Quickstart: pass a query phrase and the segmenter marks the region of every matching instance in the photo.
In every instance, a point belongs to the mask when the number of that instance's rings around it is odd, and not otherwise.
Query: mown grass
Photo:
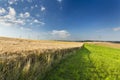
[[[102,46],[100,46],[92,44],[85,44],[83,48],[82,46],[82,49],[78,50],[77,53],[71,56],[70,56],[66,59],[62,60],[60,64],[55,67],[55,68],[48,72],[45,77],[44,80],[120,80],[120,49],[116,49]]]

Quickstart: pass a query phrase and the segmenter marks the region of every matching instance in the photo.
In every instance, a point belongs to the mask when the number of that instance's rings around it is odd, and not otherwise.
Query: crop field
[[[61,60],[65,58],[66,56],[74,54],[79,49],[80,49],[83,44],[84,43],[71,42],[67,42],[53,41],[35,40],[16,39],[8,38],[2,38],[1,36],[0,41],[0,80],[42,80],[42,77],[44,77],[45,73],[49,70],[57,63]]]
[[[32,40],[20,39],[4,38],[0,37],[0,80],[120,80],[120,44],[104,42],[95,42],[89,43],[91,42],[86,43],[74,42],[68,42],[41,40]]]
[[[120,49],[120,43],[116,43],[104,42],[94,42],[90,44],[96,44],[97,45],[109,47],[114,48]]]
[[[15,54],[20,52],[20,54],[23,54],[21,52],[24,51],[22,52],[27,51],[38,50],[42,52],[40,53],[44,52],[44,50],[50,49],[48,50],[52,49],[50,50],[62,49],[66,49],[75,47],[79,47],[83,44],[79,43],[73,42],[65,42],[55,41],[51,41],[45,40],[47,41],[43,40],[33,40],[19,39],[5,38],[0,38],[0,54],[5,54],[3,53],[8,54],[10,54],[15,53]],[[24,53],[23,55],[25,55]]]
[[[120,80],[120,49],[116,49],[115,46],[113,46],[113,49],[110,45],[110,47],[105,47],[109,45],[106,44],[112,45],[117,45],[112,43],[104,43],[101,45],[97,43],[95,44],[90,44],[86,43],[82,49],[78,50],[75,55],[70,56],[67,58],[61,61],[61,63],[55,67],[56,68],[52,70],[47,74],[46,75],[45,80]]]

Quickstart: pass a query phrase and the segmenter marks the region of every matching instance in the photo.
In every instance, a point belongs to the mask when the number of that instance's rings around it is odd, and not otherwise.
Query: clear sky
[[[67,40],[112,40],[116,40],[120,41],[120,0],[0,0],[0,36],[13,37],[21,38],[40,39],[53,39],[58,40],[56,39]]]

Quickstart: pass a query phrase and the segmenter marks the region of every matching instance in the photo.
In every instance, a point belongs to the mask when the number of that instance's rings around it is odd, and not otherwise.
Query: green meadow
[[[120,80],[120,49],[111,48],[102,46],[100,46],[93,44],[85,44],[84,47],[83,47],[79,50],[73,55],[70,56],[63,60],[51,70],[47,73],[44,79],[45,80]]]

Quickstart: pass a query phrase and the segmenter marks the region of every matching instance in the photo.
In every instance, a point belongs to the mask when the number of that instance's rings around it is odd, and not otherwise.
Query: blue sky
[[[112,40],[116,40],[120,41],[120,0],[0,0],[0,36],[13,37],[21,38],[38,39],[44,39],[48,40],[49,39],[53,39],[58,40],[56,39],[65,40]]]

